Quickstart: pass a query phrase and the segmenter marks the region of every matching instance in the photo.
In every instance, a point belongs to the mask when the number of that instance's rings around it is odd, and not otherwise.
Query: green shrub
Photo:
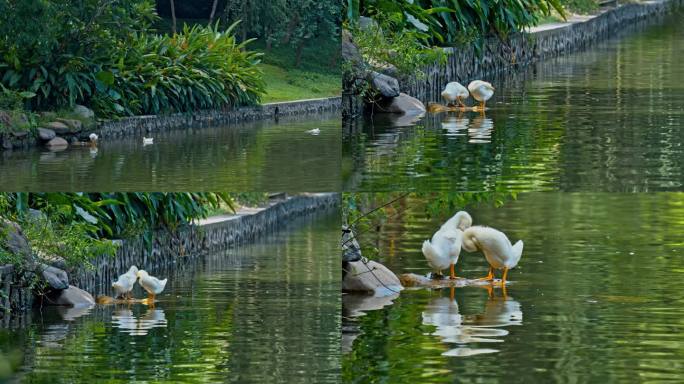
[[[251,39],[238,44],[232,32],[237,23],[221,33],[217,27],[207,27],[196,25],[191,28],[186,25],[181,33],[171,36],[161,35],[138,34],[126,44],[119,47],[113,59],[114,65],[107,72],[101,72],[96,76],[108,87],[102,90],[103,99],[99,99],[95,107],[105,114],[107,105],[121,105],[115,112],[130,114],[157,114],[163,112],[181,112],[257,103],[264,89],[261,71],[257,66],[261,54],[244,49]]]
[[[564,7],[569,10],[576,13],[583,14],[588,14],[593,12],[598,9],[598,2],[595,0],[561,0]]]
[[[396,32],[403,30],[414,31],[416,37],[425,41],[432,45],[450,45],[466,43],[491,35],[496,35],[505,39],[511,33],[536,24],[541,16],[550,14],[552,9],[564,16],[564,11],[560,0],[528,0],[524,1],[514,0],[483,1],[465,0],[431,0],[409,1],[373,0],[347,0],[347,17],[353,25],[360,15],[369,16],[377,20],[391,20]]]
[[[357,29],[353,32],[354,40],[366,62],[378,67],[390,64],[397,68],[398,72],[405,75],[411,74],[419,79],[422,75],[421,70],[424,66],[446,58],[446,56],[442,50],[432,48],[426,45],[419,34],[411,30],[393,28],[389,21],[380,24]]]
[[[0,0],[0,83],[13,90],[32,92],[36,95],[29,102],[31,108],[41,110],[71,107],[75,103],[90,105],[100,116],[113,116],[186,111],[256,103],[263,92],[261,74],[258,69],[259,55],[245,49],[248,41],[238,44],[232,32],[234,25],[224,32],[219,32],[217,27],[195,26],[173,36],[160,36],[153,33],[151,26],[157,18],[153,2],[146,0],[86,0],[75,2],[66,0],[38,1]]]
[[[95,256],[104,255],[113,255],[116,249],[111,239],[143,235],[148,245],[153,241],[153,230],[164,228],[171,230],[206,216],[215,209],[223,205],[234,211],[233,199],[227,194],[219,193],[156,193],[0,193],[0,217],[5,217],[21,225],[34,250],[40,255],[56,255],[62,257],[70,265],[84,265]],[[19,263],[7,252],[0,252],[0,262]],[[42,213],[38,216],[29,213],[28,209],[36,209]],[[0,241],[5,238],[0,233]]]

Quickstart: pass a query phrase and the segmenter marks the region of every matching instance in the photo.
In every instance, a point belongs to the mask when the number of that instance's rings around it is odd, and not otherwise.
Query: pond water
[[[285,118],[278,123],[265,121],[221,127],[180,130],[154,134],[154,145],[143,146],[141,138],[126,138],[101,141],[95,154],[87,147],[73,147],[61,152],[51,152],[41,148],[0,152],[0,191],[101,191],[105,190],[128,191],[153,190],[176,191],[198,190],[211,191],[219,190],[232,191],[272,190],[291,191],[332,191],[341,189],[340,163],[341,159],[341,122],[338,114],[326,114],[319,116],[308,116],[303,119]],[[320,128],[320,134],[314,135],[305,132],[315,128]]]
[[[73,383],[116,382],[283,382],[340,382],[340,323],[339,242],[340,212],[335,210],[294,220],[279,231],[260,238],[256,243],[208,256],[200,261],[177,267],[175,271],[149,271],[160,276],[169,276],[169,282],[153,310],[143,305],[97,306],[89,310],[45,308],[30,313],[23,321],[25,325],[0,331],[0,382],[7,373],[7,361],[16,359],[18,372],[10,379],[23,382]],[[136,285],[136,298],[145,296]]]
[[[363,299],[356,295],[344,295],[343,300],[343,381],[349,382],[421,383],[434,382],[544,382],[583,383],[680,381],[684,360],[684,240],[684,193],[632,194],[523,193],[498,208],[487,205],[467,208],[476,224],[488,225],[504,231],[512,241],[524,239],[524,250],[519,266],[509,273],[510,284],[505,299],[500,288],[494,288],[492,297],[481,287],[456,287],[451,301],[451,290],[406,290],[393,300]],[[388,220],[379,233],[369,233],[358,238],[364,244],[379,244],[379,259],[395,272],[426,274],[429,270],[420,250],[421,243],[434,232],[447,217],[427,218],[422,198],[411,198]],[[457,276],[474,278],[486,275],[487,265],[482,254],[462,252],[456,270]]]
[[[347,129],[353,133],[344,139],[343,163],[345,190],[380,191],[404,190],[511,191],[676,191],[684,188],[684,64],[684,28],[681,23],[684,13],[679,13],[655,26],[625,27],[629,32],[582,52],[531,65],[517,73],[504,74],[491,80],[496,89],[485,116],[473,112],[430,115],[419,121],[405,118],[384,119],[379,115],[356,123]]]

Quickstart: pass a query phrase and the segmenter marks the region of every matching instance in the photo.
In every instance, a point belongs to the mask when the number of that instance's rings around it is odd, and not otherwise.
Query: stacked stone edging
[[[251,241],[260,235],[273,229],[285,220],[306,215],[317,211],[339,206],[339,195],[334,193],[298,195],[272,204],[268,207],[255,213],[237,215],[223,220],[180,228],[174,233],[163,231],[156,232],[151,246],[146,245],[142,238],[130,239],[121,242],[114,258],[102,257],[93,260],[94,269],[88,270],[70,271],[70,283],[89,292],[95,296],[101,294],[111,294],[111,282],[132,265],[152,271],[157,270],[165,270],[170,266],[179,266],[194,258],[199,258],[209,253],[221,251],[242,243]]]
[[[212,110],[162,115],[149,115],[128,117],[117,120],[107,120],[98,122],[96,127],[80,129],[57,135],[68,142],[79,141],[89,141],[89,135],[94,132],[102,139],[118,138],[130,136],[139,137],[156,132],[162,132],[185,129],[190,129],[272,119],[276,120],[289,117],[338,112],[341,108],[342,96],[334,97],[271,103],[256,106],[242,107],[232,110]],[[25,149],[48,142],[26,131],[0,133],[0,151],[14,149]]]
[[[217,110],[207,111],[199,111],[191,113],[180,113],[165,115],[157,115],[137,116],[115,120],[110,120],[99,123],[96,132],[101,138],[106,139],[114,137],[135,136],[141,136],[155,132],[223,125],[293,116],[312,114],[318,114],[338,111],[341,107],[341,97],[330,97],[328,98],[302,100],[287,102],[270,103],[251,107],[242,107],[234,110],[224,111]]]
[[[120,241],[120,245],[114,257],[101,256],[92,261],[94,268],[88,269],[69,270],[70,283],[90,293],[94,296],[102,294],[111,295],[111,282],[133,265],[152,271],[164,271],[164,276],[176,269],[183,268],[189,261],[200,258],[210,253],[218,252],[243,243],[252,241],[259,236],[280,226],[284,220],[289,220],[339,206],[340,202],[339,193],[299,194],[273,203],[261,210],[230,216],[180,228],[174,232],[162,231],[155,232],[151,246],[146,245],[142,237]],[[30,309],[35,301],[31,288],[19,286],[18,277],[12,265],[0,266],[0,327],[7,327],[17,321],[15,316],[8,316],[9,312],[16,313]]]
[[[458,48],[444,48],[449,53],[446,65],[434,64],[424,70],[425,75],[424,79],[401,79],[402,91],[424,101],[436,99],[447,82],[454,81],[467,82],[474,79],[491,77],[500,72],[547,58],[585,48],[612,35],[616,29],[629,23],[635,23],[650,17],[666,15],[671,9],[682,5],[683,0],[658,0],[645,3],[629,3],[607,11],[586,21],[571,23],[558,27],[530,33],[522,33],[511,37],[510,48],[505,46],[497,39],[489,39],[485,44],[484,53],[479,55],[473,46]]]

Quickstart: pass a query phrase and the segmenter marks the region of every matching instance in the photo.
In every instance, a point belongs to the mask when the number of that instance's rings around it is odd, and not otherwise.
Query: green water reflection
[[[295,220],[280,231],[262,238],[256,243],[206,257],[200,262],[178,267],[176,271],[157,271],[158,276],[170,276],[167,288],[153,311],[142,305],[96,307],[90,310],[44,308],[29,315],[22,326],[0,331],[0,357],[22,355],[14,379],[23,382],[75,383],[110,382],[270,382],[340,382],[340,346],[339,245],[340,212],[334,210],[325,214]],[[145,295],[138,290],[137,297]]]
[[[526,193],[498,208],[490,206],[467,207],[476,224],[486,224],[502,230],[512,239],[524,239],[525,247],[520,265],[508,275],[512,281],[506,300],[498,288],[491,299],[481,287],[456,288],[452,302],[449,290],[407,290],[387,306],[356,318],[353,312],[362,305],[349,296],[343,297],[343,347],[343,378],[345,382],[424,383],[429,382],[651,382],[667,380],[680,381],[684,361],[684,247],[684,193],[633,194]],[[390,218],[379,233],[365,234],[363,241],[379,244],[382,261],[395,272],[428,273],[428,268],[419,247],[447,216],[427,218],[423,207],[424,201],[414,198],[403,203],[408,210]],[[456,275],[474,278],[486,275],[487,265],[482,254],[461,253]]]
[[[214,191],[219,190],[234,191],[271,190],[294,191],[333,191],[341,188],[340,164],[341,158],[341,125],[339,115],[330,114],[302,119],[282,119],[279,123],[261,122],[213,128],[204,128],[153,134],[154,145],[143,146],[141,138],[102,140],[95,154],[86,147],[75,147],[56,153],[38,149],[0,152],[0,191],[101,191],[105,190],[128,191],[153,190],[176,191]],[[320,128],[320,135],[311,135],[305,131]]]
[[[378,117],[359,122],[349,130],[360,132],[344,139],[343,166],[344,190],[377,191],[410,190],[504,191],[680,191],[684,185],[684,84],[684,28],[680,27],[684,13],[678,13],[657,26],[623,27],[631,31],[586,51],[532,65],[518,73],[510,73],[491,79],[497,89],[485,118],[475,113],[429,115],[415,126],[399,126],[407,122],[383,121]]]

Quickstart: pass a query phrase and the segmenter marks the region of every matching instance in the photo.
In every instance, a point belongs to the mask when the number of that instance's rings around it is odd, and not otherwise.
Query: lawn
[[[339,64],[340,45],[338,41],[324,41],[319,40],[311,43],[303,52],[300,66],[296,67],[295,49],[289,46],[282,46],[274,47],[267,53],[262,42],[256,41],[250,45],[251,49],[264,52],[263,60],[261,67],[264,72],[264,79],[266,83],[266,95],[262,98],[262,102],[286,101],[334,96],[341,94],[341,72]],[[338,60],[331,60],[334,56]]]
[[[327,38],[320,38],[309,43],[303,51],[300,65],[296,66],[296,49],[288,45],[275,45],[267,52],[264,42],[257,40],[248,45],[248,49],[265,53],[260,66],[264,73],[264,78],[266,85],[266,93],[260,102],[265,103],[337,96],[341,94],[340,41]],[[194,24],[207,24],[205,19],[178,19],[178,29],[182,29],[183,23]],[[158,26],[161,32],[169,33],[171,29],[169,20],[163,19]]]

